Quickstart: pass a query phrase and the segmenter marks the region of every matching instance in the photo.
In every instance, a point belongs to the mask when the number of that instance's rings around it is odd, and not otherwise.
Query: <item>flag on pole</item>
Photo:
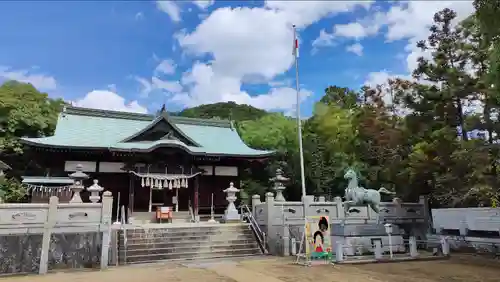
[[[297,59],[299,56],[299,47],[298,40],[295,33],[294,34],[293,50],[293,54]]]

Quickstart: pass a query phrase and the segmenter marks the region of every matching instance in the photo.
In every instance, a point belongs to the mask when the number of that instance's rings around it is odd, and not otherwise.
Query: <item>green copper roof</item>
[[[189,146],[177,140],[162,139],[155,141],[125,142],[154,125],[161,117],[151,115],[71,107],[67,107],[59,116],[57,126],[53,136],[41,138],[21,138],[24,143],[35,146],[83,149],[87,148],[106,149],[121,151],[132,151],[149,152],[159,147],[176,147],[185,150],[194,155],[221,155],[254,157],[270,155],[274,152],[251,149],[244,143],[229,121],[219,120],[209,120],[170,116],[165,116],[166,112],[162,114],[174,128],[198,146]]]

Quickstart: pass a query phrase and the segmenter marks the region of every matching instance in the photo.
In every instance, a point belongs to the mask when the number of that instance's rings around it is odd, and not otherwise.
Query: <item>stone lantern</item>
[[[94,179],[93,181],[93,185],[87,188],[87,192],[88,191],[92,194],[89,196],[89,200],[93,203],[97,203],[100,199],[101,198],[99,194],[101,192],[105,189],[99,185],[97,179]]]
[[[275,201],[279,202],[283,202],[286,201],[286,200],[283,195],[282,191],[286,189],[285,185],[289,180],[289,178],[284,177],[283,174],[282,170],[278,168],[276,171],[276,176],[270,180],[275,183],[274,184],[274,189],[276,192]]]
[[[227,194],[228,207],[225,211],[225,217],[224,217],[226,222],[231,221],[238,221],[240,220],[240,216],[234,204],[235,201],[237,200],[236,193],[240,191],[240,190],[234,187],[234,183],[232,182],[231,181],[230,186],[230,187],[222,191]]]
[[[70,203],[82,203],[82,201],[80,193],[84,188],[83,184],[83,180],[85,180],[89,178],[89,176],[82,171],[82,166],[83,165],[79,164],[76,167],[76,171],[68,176],[73,180],[74,180],[74,184],[70,186],[70,188],[73,192],[73,196],[71,200],[70,199]]]

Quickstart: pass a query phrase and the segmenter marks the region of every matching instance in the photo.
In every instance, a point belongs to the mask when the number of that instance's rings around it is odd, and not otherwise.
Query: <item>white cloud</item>
[[[162,60],[158,65],[155,70],[155,73],[162,74],[170,75],[175,73],[177,67],[173,60],[169,59],[164,59],[166,60]]]
[[[137,14],[136,12],[135,18],[136,20],[140,20],[144,19],[144,15],[143,12],[138,12]]]
[[[181,81],[187,90],[174,96],[176,102],[186,106],[232,100],[238,103],[245,103],[266,109],[288,109],[294,105],[294,90],[287,87],[275,88],[264,94],[252,96],[241,89],[243,83],[250,78],[259,78],[258,80],[271,82],[277,76],[287,71],[293,64],[292,48],[293,34],[291,26],[295,24],[300,30],[325,17],[356,9],[369,7],[372,3],[364,1],[267,1],[264,8],[220,8],[211,13],[192,33],[177,36],[180,45],[187,54],[199,56],[211,55],[214,59],[208,63],[197,62],[184,76]],[[307,96],[311,92],[304,90],[303,96]]]
[[[177,3],[174,1],[165,1],[161,0],[163,1],[156,1],[156,5],[158,9],[168,14],[173,22],[180,22],[181,20],[181,10]]]
[[[316,48],[322,47],[331,46],[335,45],[334,39],[335,37],[334,35],[329,33],[324,30],[326,29],[321,29],[320,32],[319,36],[314,40],[313,40],[312,44],[313,48],[318,49]]]
[[[85,97],[73,103],[74,106],[107,110],[122,111],[128,112],[147,113],[147,109],[139,104],[136,100],[126,103],[125,99],[119,95],[113,92],[106,90],[94,90],[85,95]]]
[[[363,26],[358,22],[351,22],[353,23],[335,25],[334,28],[334,34],[335,36],[344,37],[350,37],[358,39],[365,37],[367,35],[367,31],[364,26]]]
[[[153,88],[156,89],[165,90],[171,93],[177,93],[181,92],[183,88],[179,82],[180,81],[174,81],[162,80],[157,77],[152,77],[151,81],[152,83]]]
[[[346,51],[349,52],[351,52],[359,56],[362,56],[363,54],[363,47],[360,43],[356,43],[352,45],[346,47]]]
[[[117,89],[116,84],[109,84],[107,87],[110,91],[116,93],[117,91]]]
[[[207,9],[207,8],[215,3],[215,0],[196,0],[192,2],[201,9]]]
[[[33,72],[38,68],[33,68],[28,70],[24,70],[20,69],[16,70],[9,67],[4,66],[0,66],[0,80],[15,80],[20,82],[29,83],[33,85],[36,88],[43,91],[51,90],[55,90],[57,88],[57,84],[56,79],[52,76],[43,74],[38,72],[37,73]]]

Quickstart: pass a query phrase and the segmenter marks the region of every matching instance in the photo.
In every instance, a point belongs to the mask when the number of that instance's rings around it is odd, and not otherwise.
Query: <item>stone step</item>
[[[173,247],[161,248],[153,248],[146,246],[141,247],[143,248],[136,248],[134,249],[128,248],[125,250],[120,250],[121,254],[129,256],[140,255],[152,255],[150,256],[165,254],[179,254],[201,252],[214,252],[228,250],[238,250],[247,248],[260,250],[256,243],[246,244],[234,244],[230,245],[226,243],[227,244],[215,245],[211,245],[209,244],[200,246],[192,245],[177,246]]]
[[[169,259],[168,262],[184,262],[185,266],[189,267],[189,264],[208,263],[220,262],[226,260],[236,260],[262,258],[266,258],[267,256],[261,253],[251,254],[237,255],[239,254],[231,255],[216,255],[209,257],[193,257],[189,258]],[[142,260],[137,262],[128,262],[127,264],[133,265],[136,264],[149,264],[162,263],[167,260]]]
[[[171,227],[167,226],[160,228],[130,228],[125,230],[127,234],[148,233],[154,232],[159,233],[159,232],[168,233],[191,232],[200,232],[200,231],[204,232],[227,231],[239,231],[252,230],[248,224],[219,224],[221,225],[209,226],[197,226],[175,227]],[[120,230],[122,232],[124,231]]]
[[[145,244],[182,244],[186,242],[196,243],[224,241],[225,242],[251,241],[255,241],[255,237],[252,235],[233,234],[230,236],[223,237],[205,236],[198,236],[176,237],[169,237],[147,238],[133,238],[127,239],[127,246]],[[119,246],[124,246],[125,242],[123,239],[119,240]]]
[[[249,229],[245,230],[239,230],[229,231],[213,230],[215,231],[207,230],[186,232],[184,231],[179,232],[177,231],[170,231],[158,230],[149,232],[145,232],[141,233],[140,232],[134,233],[129,233],[128,231],[124,234],[120,234],[120,237],[123,238],[125,234],[128,239],[137,238],[158,238],[189,237],[199,237],[214,236],[235,235],[242,235],[253,236],[253,231]]]
[[[165,253],[153,254],[149,253],[144,255],[131,255],[121,256],[121,263],[146,263],[158,261],[163,260],[184,260],[205,259],[226,257],[230,256],[239,257],[253,255],[262,255],[261,249],[256,248],[252,248],[244,247],[246,248],[234,249],[228,249],[209,251],[200,251],[177,253]]]
[[[188,246],[223,246],[241,244],[251,245],[256,243],[255,239],[251,238],[244,238],[246,239],[232,240],[211,240],[195,241],[173,242],[168,242],[160,241],[152,242],[148,241],[142,242],[132,242],[134,243],[127,242],[127,245],[121,244],[119,245],[120,249],[125,249],[129,250],[140,249],[149,248],[147,249],[166,248],[178,248]]]

